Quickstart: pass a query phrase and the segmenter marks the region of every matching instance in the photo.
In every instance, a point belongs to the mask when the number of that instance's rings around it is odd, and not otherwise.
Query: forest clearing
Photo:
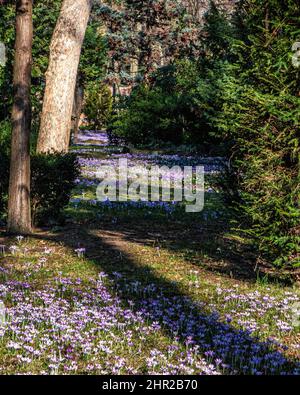
[[[223,375],[300,375],[300,274],[299,91],[299,1],[289,0],[284,5],[278,0],[201,1],[194,0],[104,1],[74,0],[32,1],[0,2],[0,167],[0,375],[21,375],[176,376]]]

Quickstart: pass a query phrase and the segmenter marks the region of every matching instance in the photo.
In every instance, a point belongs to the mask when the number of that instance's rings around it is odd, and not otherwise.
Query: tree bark
[[[30,92],[31,82],[32,46],[33,27],[32,26],[32,0],[17,0],[16,5],[16,35],[13,86],[14,98],[12,113],[12,132],[11,155],[8,212],[8,222],[7,229],[11,233],[27,234],[31,232],[30,188],[30,145],[31,111]]]
[[[62,152],[67,152],[69,147],[73,104],[77,73],[81,50],[91,9],[91,0],[64,0],[62,6],[60,14],[53,35],[50,48],[50,53],[49,66],[46,75],[46,84],[37,149],[37,153]]]

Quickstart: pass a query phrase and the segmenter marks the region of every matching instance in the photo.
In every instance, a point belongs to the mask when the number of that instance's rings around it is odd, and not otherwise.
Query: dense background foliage
[[[86,96],[84,106],[84,112],[89,122],[89,126],[94,129],[99,130],[103,129],[107,127],[110,121],[112,111],[113,103],[112,93],[107,85],[103,84],[95,83],[97,84],[90,84]]]
[[[299,2],[274,0],[266,2],[264,8],[259,0],[241,1],[236,20],[239,31],[245,35],[233,41],[232,50],[236,58],[228,64],[222,78],[220,94],[224,100],[221,110],[215,117],[216,125],[221,131],[234,140],[232,151],[231,170],[235,177],[242,204],[243,212],[250,218],[252,226],[249,231],[255,238],[261,250],[274,258],[276,264],[288,263],[292,265],[299,265],[300,182],[299,173],[299,141],[300,99],[299,68],[294,67],[291,58],[292,54],[291,49],[292,45],[299,37],[299,21],[300,7]]]
[[[137,86],[114,122],[113,133],[134,144],[150,145],[159,141],[166,141],[178,144],[192,143],[207,154],[218,152],[230,158],[230,165],[222,179],[221,185],[226,202],[238,209],[239,215],[248,225],[248,231],[261,253],[270,257],[277,264],[299,265],[300,182],[299,175],[299,134],[300,98],[299,69],[292,64],[292,44],[299,39],[299,2],[291,0],[285,2],[273,0],[263,2],[256,0],[243,0],[238,3],[235,13],[230,17],[223,14],[212,3],[199,38],[201,45],[201,54],[198,58],[192,57],[173,62],[168,66],[157,70],[148,82]]]

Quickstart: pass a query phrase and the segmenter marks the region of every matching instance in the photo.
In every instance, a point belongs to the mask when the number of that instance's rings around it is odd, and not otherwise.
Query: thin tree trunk
[[[78,143],[78,132],[80,120],[80,117],[82,110],[84,98],[84,91],[83,87],[81,83],[80,76],[78,76],[77,79],[75,90],[73,106],[72,115],[72,121],[73,139],[74,143]]]
[[[32,22],[32,0],[17,0],[16,5],[16,37],[15,46],[14,77],[13,81],[14,99],[12,113],[12,132],[11,155],[8,212],[8,231],[12,233],[27,234],[31,232],[30,188],[30,145],[31,111],[30,95],[31,79],[32,49],[32,37],[33,33]]]
[[[269,18],[270,9],[269,8],[269,1],[267,0],[265,6],[265,26],[266,34],[266,38],[268,38],[269,28],[270,23]]]
[[[60,152],[67,152],[69,147],[73,104],[77,73],[81,50],[91,9],[91,0],[64,0],[62,6],[59,18],[51,41],[49,65],[46,75],[46,83],[40,129],[38,138],[37,153]]]

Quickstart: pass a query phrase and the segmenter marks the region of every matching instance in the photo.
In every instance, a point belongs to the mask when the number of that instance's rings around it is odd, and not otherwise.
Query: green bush
[[[111,92],[108,86],[101,84],[100,86],[97,84],[93,84],[87,91],[85,101],[84,112],[88,119],[90,125],[94,128],[99,130],[105,128],[109,123],[112,112],[112,107],[113,101]]]
[[[52,154],[50,155],[33,155],[31,159],[31,194],[32,216],[32,221],[34,225],[50,225],[54,223],[58,223],[63,221],[63,208],[68,204],[75,181],[79,174],[79,166],[75,154]],[[8,185],[9,177],[9,155],[5,150],[0,149],[1,170],[0,185],[0,213],[4,216],[7,208]]]
[[[181,60],[172,65],[164,67],[158,70],[153,76],[150,85],[142,84],[136,87],[127,101],[126,106],[120,110],[115,118],[113,125],[113,133],[131,143],[137,145],[152,145],[161,142],[167,142],[179,145],[182,144],[202,144],[213,143],[210,133],[210,128],[205,118],[204,108],[200,106],[199,90],[197,84],[199,77],[199,71],[198,66],[195,62],[187,60]]]
[[[0,218],[2,218],[7,206],[7,198],[9,179],[9,168],[10,164],[9,157],[8,153],[4,146],[0,145],[0,199]]]
[[[64,207],[68,204],[74,184],[75,180],[79,175],[79,166],[75,154],[52,154],[50,155],[36,155],[32,157],[31,164],[32,171],[31,184],[31,198],[33,223],[38,225],[51,223],[63,220],[62,211]]]
[[[4,121],[0,121],[0,150],[7,153],[8,154],[10,148],[11,138],[11,121],[9,120],[2,120]]]
[[[178,107],[178,101],[175,95],[171,95],[165,94],[163,90],[159,87],[151,89],[143,84],[135,89],[128,101],[128,107],[122,110],[118,115],[113,125],[113,133],[127,142],[137,145],[145,145],[160,140],[180,143],[182,140],[181,127],[177,122],[176,111]]]

